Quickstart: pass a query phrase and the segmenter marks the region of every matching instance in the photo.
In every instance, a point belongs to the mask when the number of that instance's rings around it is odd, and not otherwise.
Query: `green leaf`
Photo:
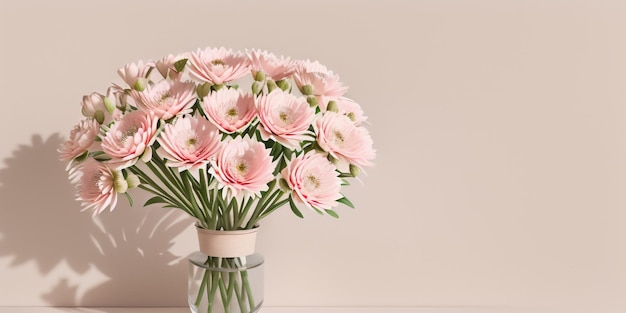
[[[335,218],[339,218],[339,215],[334,211],[329,209],[325,209],[325,212],[329,215]]]
[[[345,196],[337,200],[337,202],[341,203],[349,207],[354,208],[354,206],[350,200],[348,200]]]
[[[123,193],[125,194],[128,200],[131,207],[133,206],[133,202],[132,198],[128,192]]]
[[[290,197],[289,200],[290,207],[293,213],[297,216],[301,218],[303,218],[303,216],[301,212],[299,210],[295,204],[293,200],[294,199]]]
[[[189,59],[183,59],[179,60],[174,63],[174,67],[177,72],[179,72],[183,71],[184,68],[188,60]]]
[[[322,211],[314,207],[313,206],[314,211],[315,211],[320,215],[324,215]]]
[[[152,204],[165,203],[169,203],[159,196],[155,196],[151,198],[144,203],[144,207],[149,205]]]

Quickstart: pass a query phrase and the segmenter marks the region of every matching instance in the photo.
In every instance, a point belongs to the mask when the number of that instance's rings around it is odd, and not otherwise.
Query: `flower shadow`
[[[115,212],[101,215],[94,219],[89,212],[80,212],[81,206],[75,199],[75,188],[68,180],[64,162],[58,161],[57,149],[63,140],[60,135],[54,134],[46,139],[34,134],[29,145],[20,145],[5,162],[6,167],[0,170],[0,198],[2,202],[0,209],[0,257],[10,257],[10,267],[17,267],[29,262],[35,263],[39,276],[61,276],[55,286],[50,286],[50,291],[40,295],[44,302],[54,306],[160,306],[186,305],[186,263],[170,251],[177,237],[194,222],[177,211],[155,208],[144,208],[140,206],[145,200],[140,193],[133,193],[136,204],[132,207],[122,198]],[[95,269],[102,278],[94,287],[94,279],[76,280],[76,276],[92,275]],[[71,271],[55,270],[64,263]],[[183,294],[173,294],[177,290],[181,290]]]

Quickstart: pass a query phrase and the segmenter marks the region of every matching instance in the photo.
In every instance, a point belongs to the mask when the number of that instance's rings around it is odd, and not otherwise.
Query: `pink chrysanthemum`
[[[81,121],[71,130],[69,138],[61,146],[58,151],[61,155],[60,159],[64,161],[70,161],[89,150],[98,147],[98,143],[94,141],[99,132],[100,125],[94,119],[90,118]]]
[[[155,139],[155,134],[157,129],[158,119],[155,115],[137,110],[123,116],[121,120],[113,124],[103,139],[101,144],[103,151],[112,158],[107,162],[112,168],[119,169],[124,168],[135,164],[138,158],[143,157],[148,161],[151,157],[151,146]]]
[[[256,114],[253,95],[249,94],[244,94],[232,88],[223,88],[203,98],[202,108],[208,119],[218,127],[222,132],[231,133],[240,131],[247,127]]]
[[[295,70],[296,62],[290,59],[291,58],[281,56],[280,58],[275,55],[264,50],[255,49],[253,50],[247,51],[247,55],[250,61],[252,74],[254,77],[259,71],[264,72],[265,76],[277,81],[285,79],[292,75]]]
[[[234,53],[231,49],[227,50],[223,47],[218,48],[207,48],[204,50],[198,50],[190,55],[188,67],[189,66],[190,75],[197,80],[215,85],[219,85],[242,77],[250,72],[248,58],[238,52]]]
[[[77,199],[82,202],[83,210],[93,210],[94,216],[102,212],[108,208],[112,211],[116,207],[118,196],[118,192],[126,192],[127,184],[121,172],[113,170],[104,164],[103,164],[91,158],[81,164],[79,170],[73,173],[72,179],[79,181]]]
[[[220,147],[220,142],[221,136],[217,128],[205,118],[187,115],[179,118],[172,124],[168,124],[157,140],[162,147],[156,151],[161,157],[167,159],[166,165],[177,168],[179,172],[186,170],[194,171],[208,163],[217,152]]]
[[[337,200],[342,197],[340,192],[341,186],[341,180],[338,176],[335,166],[328,161],[322,154],[314,153],[303,154],[292,160],[281,173],[283,177],[292,191],[292,197],[296,200],[303,203],[310,208],[315,208],[323,210],[328,209],[337,205]]]
[[[307,139],[311,139],[308,129],[315,116],[315,111],[309,105],[304,97],[297,97],[280,89],[276,89],[271,93],[258,97],[256,103],[259,119],[262,127],[259,128],[263,139],[266,140],[270,138],[293,150],[300,148],[300,142]]]
[[[274,179],[273,173],[274,167],[269,151],[263,144],[248,137],[238,137],[227,142],[221,142],[222,148],[217,154],[209,171],[217,180],[221,188],[225,189],[227,195],[231,197],[245,196],[260,196],[260,192],[267,190],[269,182]]]
[[[312,93],[317,99],[322,111],[326,110],[325,104],[327,98],[337,98],[343,95],[347,89],[340,81],[339,76],[328,69],[317,61],[306,60],[298,63],[294,76],[294,80],[299,89],[304,93],[305,85],[308,88],[312,88]]]
[[[349,172],[349,165],[352,164],[360,168],[367,166],[372,165],[371,160],[375,159],[375,151],[373,148],[373,142],[366,128],[356,125],[348,116],[328,111],[321,116],[317,118],[313,125],[317,136],[317,141],[320,147],[331,155],[336,160],[336,164],[339,170],[343,172]]]
[[[191,82],[185,82],[164,80],[153,86],[149,85],[142,91],[132,90],[130,95],[135,99],[137,107],[141,110],[148,112],[153,112],[159,118],[166,120],[178,115],[186,114],[191,112],[191,108],[196,100],[195,93],[195,84]]]

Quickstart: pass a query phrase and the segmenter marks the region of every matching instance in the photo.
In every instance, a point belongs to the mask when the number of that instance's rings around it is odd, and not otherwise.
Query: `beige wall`
[[[362,185],[355,184],[346,191],[359,209],[342,209],[340,221],[309,213],[303,221],[284,210],[264,221],[258,248],[266,257],[266,305],[371,306],[568,306],[590,312],[626,312],[626,1],[489,1],[419,1],[397,0],[375,1],[95,1],[3,1],[0,5],[0,161],[0,306],[25,305],[185,305],[186,255],[196,248],[189,221],[179,214],[167,215],[163,209],[122,206],[94,222],[89,214],[80,212],[55,149],[79,118],[79,102],[83,94],[104,90],[111,81],[119,81],[115,71],[126,63],[209,46],[226,46],[234,49],[261,48],[296,58],[318,59],[340,74],[352,97],[361,103],[368,115],[379,158]]]

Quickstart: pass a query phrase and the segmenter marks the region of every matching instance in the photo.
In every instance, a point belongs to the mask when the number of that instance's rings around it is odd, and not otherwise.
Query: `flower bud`
[[[317,99],[313,96],[309,96],[308,98],[307,96],[307,102],[309,103],[310,107],[314,107],[318,105],[318,103]]]
[[[133,90],[134,89],[141,92],[142,91],[145,89],[147,81],[145,78],[138,78],[135,82],[133,86]]]
[[[351,163],[349,167],[350,173],[353,177],[357,177],[360,173],[360,168],[352,164]]]
[[[339,109],[337,104],[336,102],[331,100],[330,102],[329,100],[327,107],[327,111],[329,111],[337,113]]]
[[[288,183],[284,178],[280,178],[279,183],[279,187],[280,185],[281,190],[286,191],[290,191],[291,189],[288,184]]]
[[[254,76],[254,80],[258,82],[261,82],[265,80],[265,73],[262,71],[257,71],[255,75]]]
[[[347,115],[350,120],[355,121],[356,121],[355,114],[353,112],[349,112]]]
[[[126,179],[126,183],[127,181],[128,188],[134,188],[140,185],[140,181],[137,175],[130,173],[128,173]]]
[[[112,115],[115,109],[115,105],[113,101],[107,97],[104,97],[103,102],[104,100],[104,105],[107,111]]]
[[[94,115],[95,120],[100,124],[102,124],[104,122],[105,118],[104,112],[101,110],[97,110]]]
[[[113,171],[113,180],[114,178],[113,186],[115,191],[119,193],[124,193],[126,192],[128,188],[128,184],[126,180],[124,179],[123,174],[119,171]]]
[[[313,86],[309,85],[305,85],[301,87],[301,90],[300,90],[303,95],[308,96],[314,95],[314,90]]]
[[[260,91],[260,87],[259,83],[255,81],[255,82],[252,83],[252,91],[254,95],[258,95]]]
[[[268,80],[267,82],[268,92],[271,92],[277,88],[277,87],[276,83],[272,80]]]
[[[196,92],[199,98],[203,98],[207,96],[210,92],[211,86],[208,82],[205,82],[205,83],[198,85],[196,89]]]
[[[283,80],[280,80],[276,81],[277,86],[281,89],[281,90],[286,91],[288,90],[290,86],[288,82],[289,81]]]

